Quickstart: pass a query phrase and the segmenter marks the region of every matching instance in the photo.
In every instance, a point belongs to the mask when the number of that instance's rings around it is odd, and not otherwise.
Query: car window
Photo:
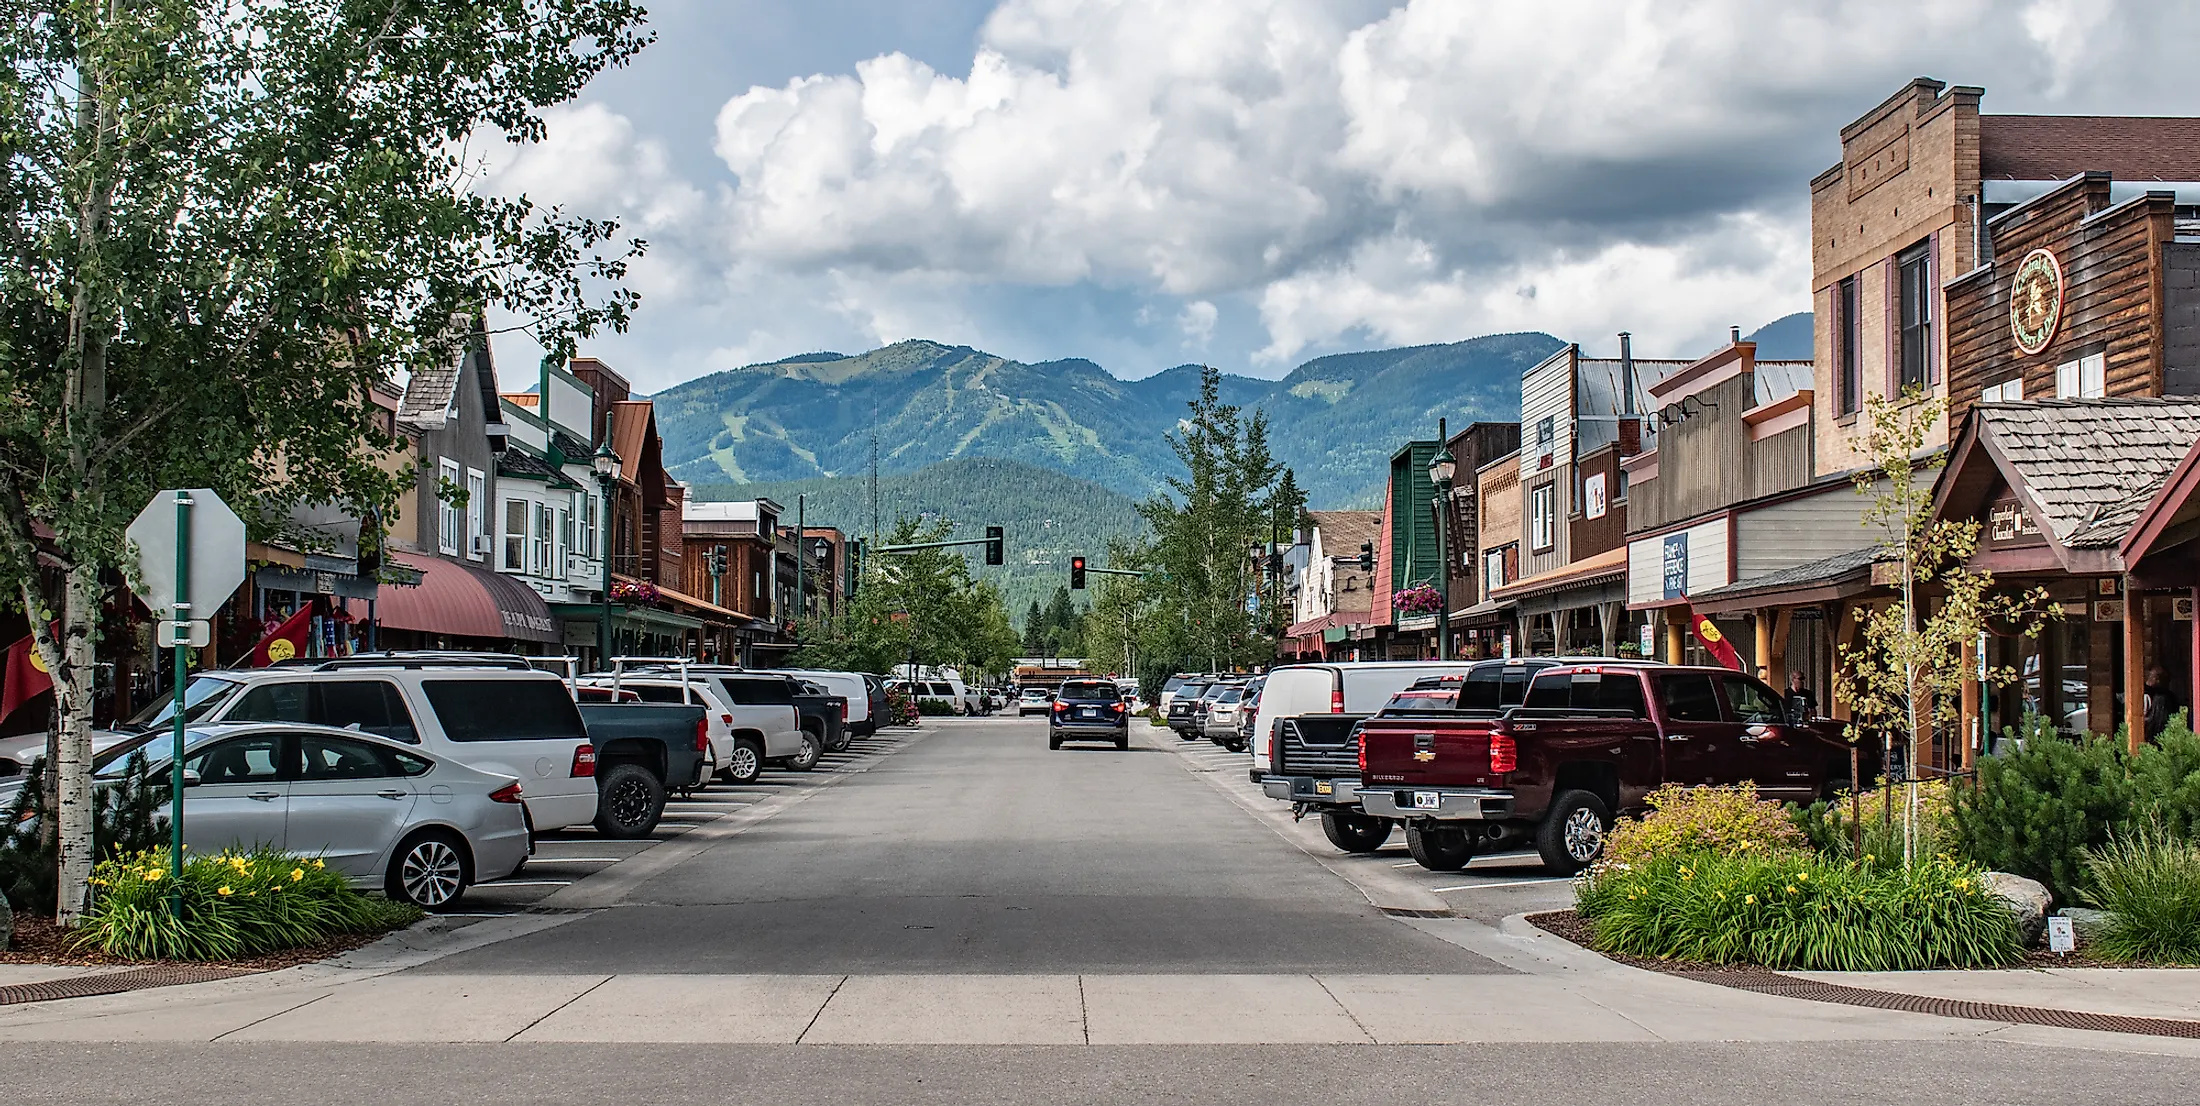
[[[793,704],[792,687],[784,678],[729,678],[721,679],[721,684],[732,703],[740,705],[786,706]]]
[[[1066,699],[1113,699],[1118,697],[1114,686],[1093,682],[1071,682],[1063,685],[1060,691],[1060,697]]]
[[[1230,688],[1221,693],[1217,698],[1217,702],[1223,704],[1237,703],[1243,696],[1242,688]]]
[[[309,684],[303,681],[261,683],[244,693],[224,718],[231,721],[287,722],[304,724],[314,722]]]
[[[195,723],[212,715],[244,689],[236,680],[201,675],[192,677],[185,687],[185,719],[187,723]],[[130,725],[149,729],[173,724],[174,701],[172,695],[165,695],[144,706],[130,720]]]
[[[680,686],[634,684],[629,685],[636,694],[641,702],[681,704],[686,690]]]
[[[1675,721],[1698,722],[1716,722],[1722,720],[1718,701],[1710,675],[1699,673],[1676,673],[1659,676],[1659,682],[1667,717]]]
[[[1386,709],[1399,710],[1450,710],[1458,694],[1452,690],[1431,688],[1427,689],[1413,689],[1401,692],[1391,700]]]
[[[223,784],[273,782],[281,778],[281,754],[282,736],[278,734],[255,734],[213,743],[185,754],[185,770],[198,773],[202,784]]]
[[[313,689],[318,698],[311,721],[339,728],[352,727],[380,736],[415,744],[418,739],[412,716],[397,685],[385,680],[338,680],[334,681],[315,681],[305,685]]]
[[[1168,693],[1174,693],[1179,691],[1188,683],[1184,677],[1171,677],[1164,682],[1162,690]]]
[[[1563,674],[1535,677],[1526,694],[1522,705],[1535,709],[1567,709],[1573,706],[1572,684],[1570,678]]]
[[[1785,722],[1785,717],[1780,702],[1768,689],[1745,677],[1729,676],[1720,678],[1735,720],[1748,724],[1764,724]]]
[[[1595,686],[1593,705],[1599,710],[1625,710],[1637,718],[1646,718],[1648,714],[1640,678],[1631,672],[1606,673]],[[1575,688],[1576,700],[1579,705],[1584,686],[1577,681]]]
[[[324,734],[300,734],[299,745],[303,767],[300,779],[308,780],[341,780],[387,778],[412,774],[403,770],[399,760],[400,752],[374,743]],[[425,766],[427,762],[422,758],[406,756],[410,760]]]
[[[560,681],[553,679],[437,679],[423,681],[422,688],[447,737],[454,742],[564,740],[584,740],[587,732],[574,702]]]

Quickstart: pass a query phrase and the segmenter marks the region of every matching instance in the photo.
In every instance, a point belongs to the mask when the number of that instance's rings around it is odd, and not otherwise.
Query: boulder
[[[2041,940],[2045,930],[2047,916],[2053,902],[2052,893],[2040,882],[2009,873],[1989,872],[1984,877],[1985,890],[2001,899],[2016,917],[2023,947],[2031,947]]]

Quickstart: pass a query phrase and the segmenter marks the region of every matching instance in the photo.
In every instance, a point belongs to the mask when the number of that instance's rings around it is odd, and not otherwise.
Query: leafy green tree
[[[570,99],[601,70],[626,63],[648,40],[636,0],[15,0],[0,23],[0,101],[5,101],[0,226],[10,261],[0,276],[0,585],[30,614],[38,650],[56,682],[60,919],[72,925],[82,907],[93,858],[89,740],[98,613],[127,565],[123,527],[159,487],[212,486],[261,531],[294,504],[341,504],[361,514],[394,504],[401,476],[376,469],[373,455],[396,444],[378,430],[369,389],[401,370],[450,363],[466,333],[452,321],[497,311],[518,318],[555,357],[601,327],[623,328],[636,297],[616,286],[638,244],[618,239],[616,225],[481,193],[468,142],[541,140],[544,108]],[[53,582],[40,569],[42,552],[58,565]]]
[[[800,665],[883,673],[902,663],[957,667],[968,675],[995,676],[1008,672],[1020,643],[997,588],[973,578],[963,553],[937,549],[867,557],[856,595],[844,605],[839,619],[808,622],[795,661]],[[952,524],[901,518],[883,541],[890,546],[948,540]]]
[[[1248,602],[1255,582],[1251,549],[1267,542],[1281,467],[1269,452],[1267,415],[1257,411],[1248,419],[1237,407],[1220,401],[1220,373],[1207,367],[1197,396],[1188,403],[1189,414],[1167,441],[1186,472],[1168,479],[1168,491],[1141,504],[1139,510],[1154,533],[1152,556],[1157,575],[1156,617],[1178,621],[1179,630],[1164,634],[1176,659],[1190,666],[1221,669],[1273,658],[1274,638],[1256,625]]]

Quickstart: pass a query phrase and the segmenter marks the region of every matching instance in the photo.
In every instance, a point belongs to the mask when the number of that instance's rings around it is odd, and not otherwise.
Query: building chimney
[[[1738,326],[1730,326],[1730,344],[1739,344],[1742,338],[1740,330]]]
[[[1620,345],[1621,379],[1621,414],[1630,416],[1635,414],[1634,383],[1634,367],[1631,351],[1631,336],[1629,332],[1620,332],[1618,336]]]

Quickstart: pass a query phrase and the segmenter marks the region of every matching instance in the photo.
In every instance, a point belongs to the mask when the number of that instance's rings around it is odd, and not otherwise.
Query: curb
[[[1952,999],[1864,988],[1800,977],[1761,968],[1710,968],[1651,962],[1625,964],[1526,921],[1528,914],[1506,917],[1500,931],[1509,936],[1543,938],[1619,967],[1635,967],[1674,978],[1742,991],[1822,1003],[1932,1015],[1946,1018],[2181,1039],[2200,1039],[2200,1021],[2140,1016],[2102,1014],[2046,1007]]]
[[[96,973],[31,983],[0,986],[0,1006],[108,995],[162,987],[217,981],[265,973],[274,969],[233,968],[188,964],[162,964],[113,972]]]

